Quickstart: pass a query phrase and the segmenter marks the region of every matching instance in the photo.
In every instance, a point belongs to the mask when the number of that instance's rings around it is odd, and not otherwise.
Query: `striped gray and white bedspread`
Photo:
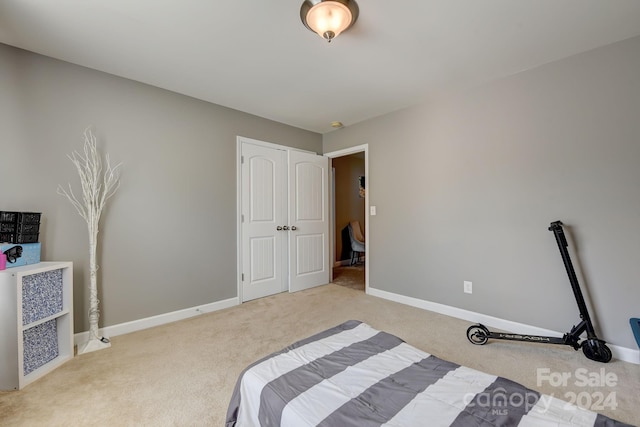
[[[308,426],[364,427],[375,426],[619,426],[625,425],[593,412],[578,408],[558,399],[538,393],[512,381],[451,363],[414,348],[395,336],[378,331],[366,324],[352,320],[294,344],[249,366],[238,379],[228,410],[226,427],[281,426],[301,427]]]

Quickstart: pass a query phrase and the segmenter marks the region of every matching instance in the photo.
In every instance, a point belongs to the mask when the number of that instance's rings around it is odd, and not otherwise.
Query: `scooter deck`
[[[493,339],[498,339],[515,341],[534,342],[538,343],[559,344],[563,345],[568,344],[563,337],[553,337],[534,335],[526,335],[510,333],[502,332],[496,332],[490,331],[486,338]]]

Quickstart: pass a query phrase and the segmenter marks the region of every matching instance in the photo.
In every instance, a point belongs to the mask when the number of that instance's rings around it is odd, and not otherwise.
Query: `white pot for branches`
[[[90,307],[88,312],[89,318],[89,340],[78,347],[78,354],[99,350],[110,347],[110,341],[105,337],[99,337],[99,308],[97,274],[97,248],[100,216],[107,200],[116,192],[120,184],[119,175],[120,163],[115,166],[111,165],[108,153],[105,157],[105,167],[97,148],[97,139],[89,127],[84,133],[84,145],[83,154],[76,151],[68,156],[76,168],[79,175],[82,189],[82,198],[79,200],[74,193],[70,183],[68,189],[58,186],[58,194],[66,196],[87,224],[89,237]]]

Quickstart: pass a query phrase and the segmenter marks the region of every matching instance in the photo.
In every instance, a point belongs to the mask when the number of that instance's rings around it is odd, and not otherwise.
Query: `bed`
[[[581,409],[548,395],[543,395],[507,379],[488,374],[440,359],[409,345],[396,336],[379,331],[360,321],[352,320],[298,342],[247,367],[239,377],[229,404],[226,421],[226,427],[281,426],[301,427],[310,426],[368,427],[375,426],[621,426],[626,425],[591,411]]]

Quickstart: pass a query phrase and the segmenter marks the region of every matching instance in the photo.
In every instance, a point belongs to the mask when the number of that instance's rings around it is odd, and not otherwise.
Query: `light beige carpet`
[[[21,391],[0,393],[0,426],[223,426],[228,402],[238,375],[246,365],[297,340],[351,319],[361,320],[378,329],[393,333],[415,346],[444,359],[515,380],[529,387],[562,398],[566,392],[615,394],[618,408],[601,411],[607,415],[632,424],[640,424],[640,366],[617,361],[605,365],[593,362],[568,347],[492,342],[484,346],[474,346],[466,341],[467,322],[369,296],[361,292],[332,284],[293,294],[285,293],[257,300],[232,308],[163,326],[112,338],[112,348],[79,356]],[[536,383],[537,368],[548,368],[550,372],[573,373],[582,368],[591,373],[611,373],[618,379],[615,387],[580,387],[570,380],[566,387],[552,387],[546,382],[539,387]]]

